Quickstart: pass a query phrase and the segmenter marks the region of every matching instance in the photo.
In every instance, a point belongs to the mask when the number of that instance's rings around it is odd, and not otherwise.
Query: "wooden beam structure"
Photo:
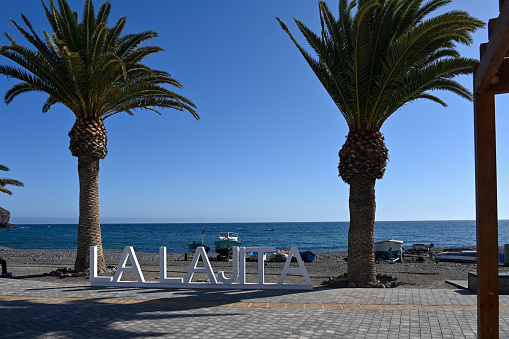
[[[509,1],[505,1],[501,4],[501,8],[500,14],[495,23],[492,27],[492,31],[490,35],[488,44],[487,44],[474,77],[474,93],[487,91],[489,86],[497,72],[499,67],[509,50]]]
[[[479,64],[474,67],[474,119],[475,141],[476,213],[477,254],[477,300],[478,338],[499,338],[499,297],[498,274],[498,226],[497,193],[496,149],[495,94],[509,93],[509,59],[504,59],[508,57],[509,47],[509,0],[499,0],[500,13],[498,18],[489,21],[489,42],[480,46],[481,59]]]
[[[489,92],[474,95],[474,108],[476,179],[477,251],[477,310],[478,338],[498,338],[499,326],[498,263],[498,225],[497,202],[496,144],[495,125],[495,95]]]
[[[509,59],[504,59],[499,67],[499,69],[497,72],[488,88],[487,92],[495,94],[500,94],[509,93]]]

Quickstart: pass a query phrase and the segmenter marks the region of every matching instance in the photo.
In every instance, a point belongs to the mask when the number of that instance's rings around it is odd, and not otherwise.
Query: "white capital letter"
[[[90,278],[91,284],[97,282],[110,282],[112,281],[112,277],[101,277],[97,276],[97,246],[91,246],[90,249]]]
[[[144,277],[142,273],[136,256],[134,250],[132,246],[126,246],[122,254],[115,274],[113,278],[113,282],[119,282],[121,277],[124,272],[133,272],[136,277],[138,282],[144,283],[145,281]],[[129,257],[130,256],[131,262],[133,266],[131,267],[127,267],[125,266]]]
[[[183,283],[183,278],[167,278],[167,258],[166,247],[160,247],[159,251],[160,261],[160,282],[163,283]]]
[[[186,284],[191,282],[194,273],[207,273],[211,284],[217,284],[217,281],[215,277],[206,253],[204,247],[199,246],[201,247],[197,247],[190,267],[187,273],[186,277],[184,281]],[[205,267],[199,268],[196,266],[201,255]]]
[[[302,274],[305,281],[307,285],[313,285],[310,279],[301,257],[297,247],[292,247],[289,252],[288,257],[281,275],[278,284],[280,285],[284,284],[284,282],[286,275],[291,273],[298,274],[298,273]],[[298,262],[299,268],[289,268],[293,256],[295,256]]]
[[[245,251],[249,252],[250,251],[257,252],[258,254],[258,283],[260,284],[264,284],[264,266],[265,264],[263,258],[265,253],[268,252],[273,252],[275,251],[275,247],[247,247],[246,246]]]
[[[228,279],[224,276],[224,271],[222,271],[218,272],[218,276],[219,280],[225,284],[230,284],[234,282],[238,278],[239,272],[239,246],[235,246],[231,249],[233,249],[233,254],[232,273],[232,277]]]

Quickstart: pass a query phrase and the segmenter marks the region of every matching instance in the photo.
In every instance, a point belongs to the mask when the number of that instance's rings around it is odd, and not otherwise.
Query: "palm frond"
[[[429,92],[446,90],[467,99],[471,99],[471,92],[452,79],[457,75],[470,74],[475,60],[461,57],[455,45],[462,44],[468,45],[472,43],[472,33],[484,26],[483,22],[462,11],[454,10],[432,17],[432,12],[448,4],[449,0],[395,0],[339,0],[339,16],[336,20],[323,0],[319,2],[321,31],[320,35],[314,33],[301,22],[295,18],[296,25],[309,44],[316,58],[309,52],[297,43],[286,25],[278,18],[281,26],[304,57],[345,118],[350,130],[365,129],[377,131],[386,119],[405,104],[420,99],[432,100],[442,105],[446,103]]]
[[[42,107],[42,112],[48,112],[56,103],[62,103],[67,107],[79,118],[101,117],[103,119],[120,112],[131,114],[138,108],[156,111],[160,108],[169,108],[188,111],[197,119],[196,106],[188,99],[166,88],[169,87],[182,88],[181,84],[166,72],[150,68],[141,62],[151,54],[161,52],[162,48],[155,46],[141,46],[146,42],[157,37],[157,32],[147,31],[121,36],[126,22],[126,17],[120,17],[112,27],[107,26],[112,4],[104,2],[95,14],[95,8],[92,0],[85,0],[81,22],[66,0],[50,0],[47,5],[42,1],[43,9],[52,29],[52,33],[43,32],[44,38],[40,38],[27,18],[22,15],[22,20],[26,27],[22,27],[15,22],[10,21],[29,43],[31,47],[25,47],[19,44],[7,33],[4,34],[10,42],[11,46],[0,46],[0,54],[14,62],[18,67],[0,65],[0,73],[20,81],[7,91],[4,100],[8,103],[21,94],[35,91],[47,93],[48,97]]]
[[[5,188],[6,185],[11,185],[20,187],[24,187],[23,183],[17,180],[5,178],[0,178],[0,192],[12,195],[11,191]],[[9,172],[9,168],[3,165],[0,165],[0,170]]]
[[[126,19],[125,17],[121,17],[114,26],[110,29],[108,29],[108,32],[104,46],[103,53],[114,52],[119,43],[120,40],[120,36],[124,28],[126,23]],[[117,55],[121,56],[121,54]]]
[[[100,7],[97,13],[97,17],[96,20],[97,24],[102,24],[107,25],[109,16],[111,9],[111,3],[107,1],[105,1]]]

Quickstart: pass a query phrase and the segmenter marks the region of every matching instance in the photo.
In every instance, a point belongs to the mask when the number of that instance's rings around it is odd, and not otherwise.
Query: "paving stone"
[[[476,296],[463,290],[437,289],[320,289],[307,292],[283,291],[241,291],[173,290],[130,288],[94,288],[86,286],[55,284],[3,278],[0,282],[0,306],[4,328],[1,337],[10,338],[30,337],[45,338],[74,338],[82,336],[108,338],[157,338],[161,337],[190,338],[197,337],[292,338],[475,338],[477,329]],[[500,338],[509,338],[509,296],[500,296]]]

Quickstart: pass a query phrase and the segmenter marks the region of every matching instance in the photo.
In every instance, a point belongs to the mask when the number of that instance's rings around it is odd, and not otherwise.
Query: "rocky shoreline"
[[[15,228],[19,228],[18,226],[9,223],[10,217],[10,212],[1,207],[0,208],[0,229],[6,229]]]
[[[457,288],[445,281],[449,280],[467,280],[468,272],[476,272],[476,263],[438,262],[431,258],[427,257],[423,260],[418,260],[414,257],[405,257],[403,261],[394,263],[381,262],[376,264],[376,268],[379,275],[395,282],[393,287],[402,288]],[[69,283],[83,285],[90,284],[88,276],[82,275],[75,277],[65,275],[60,277],[49,274],[59,269],[73,268],[76,250],[32,249],[11,249],[0,246],[0,257],[6,258],[8,265],[8,270],[13,273],[13,279],[28,279],[59,283]],[[347,270],[346,251],[316,252],[316,258],[314,262],[305,264],[308,273],[315,287],[322,287],[324,282],[330,282],[345,274]],[[159,277],[159,253],[153,253],[135,252],[146,281],[157,281]],[[191,263],[192,256],[188,254],[186,261],[184,253],[167,253],[167,260],[168,277],[185,277]],[[265,266],[265,281],[269,283],[277,282],[280,276],[284,262],[268,262]],[[112,275],[121,255],[122,250],[104,250],[106,263],[110,266],[111,271],[106,273]],[[209,258],[214,272],[224,271],[227,276],[232,270],[232,263],[215,261],[215,254],[209,252]],[[257,282],[257,262],[248,262],[246,264],[248,282]],[[284,282],[300,283],[304,282],[301,275],[289,275]],[[204,274],[195,274],[194,282],[208,277]],[[509,268],[500,266],[500,271],[508,272]],[[125,280],[135,280],[126,273]],[[434,252],[438,253],[442,250],[435,247]],[[334,287],[347,287],[339,285]]]
[[[13,224],[7,223],[9,224],[0,224],[0,229],[4,229],[19,228],[19,227]]]

